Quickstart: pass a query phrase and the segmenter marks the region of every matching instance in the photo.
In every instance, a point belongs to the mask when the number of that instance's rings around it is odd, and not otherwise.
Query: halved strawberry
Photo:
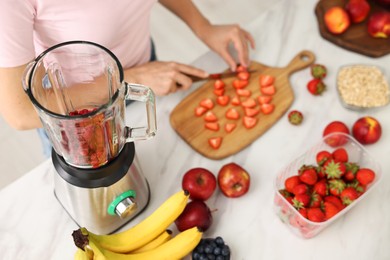
[[[235,79],[232,84],[235,89],[241,89],[246,87],[249,83],[249,81],[247,80]]]
[[[240,115],[238,111],[234,108],[230,108],[225,112],[227,113],[225,115],[227,119],[231,119],[235,120],[240,118]]]
[[[225,83],[220,79],[217,79],[214,83],[214,88],[217,89],[223,89],[225,87]]]
[[[270,95],[271,96],[275,94],[276,93],[276,89],[274,85],[269,85],[271,86],[262,87],[261,90],[262,94],[266,95]]]
[[[255,100],[254,99],[249,97],[250,98],[248,98],[242,102],[241,103],[242,106],[248,108],[252,108],[256,106],[257,105]]]
[[[225,92],[225,89],[223,88],[219,89],[214,89],[213,91],[216,96],[223,96]]]
[[[209,145],[214,149],[219,149],[220,145],[221,146],[223,138],[222,140],[222,137],[211,137],[213,138],[209,138],[208,141]]]
[[[247,116],[244,116],[243,121],[244,126],[248,129],[253,128],[257,123],[258,119],[256,118],[251,117]]]
[[[257,115],[258,113],[259,115],[260,110],[259,108],[255,108],[245,107],[244,110],[245,115],[251,117],[253,117]]]
[[[225,96],[218,96],[217,99],[217,103],[222,106],[226,106],[229,102],[230,99],[229,96],[223,95]]]
[[[238,96],[234,96],[231,101],[232,104],[236,106],[240,105],[241,103],[240,98]]]
[[[271,114],[274,110],[275,107],[274,104],[262,104],[260,107],[263,114]]]
[[[207,122],[209,123],[205,123],[205,128],[206,128],[213,131],[218,131],[219,129],[219,123],[215,122]]]
[[[204,120],[207,122],[214,122],[218,120],[218,119],[215,114],[211,111],[207,111],[205,115]]]
[[[262,95],[258,97],[258,100],[259,104],[269,104],[272,100],[272,96]]]
[[[249,80],[250,76],[250,73],[246,71],[242,72],[238,72],[237,77],[238,79],[243,80]]]
[[[195,116],[199,117],[203,115],[207,110],[205,107],[199,106],[195,108]]]
[[[208,98],[203,99],[200,103],[200,107],[201,106],[208,109],[212,109],[214,106],[214,101],[213,103],[212,99]]]
[[[236,124],[234,123],[226,123],[224,129],[225,127],[225,131],[228,133],[232,132],[236,127]]]
[[[261,74],[259,78],[259,82],[261,87],[265,87],[270,86],[274,83],[275,78],[273,76],[264,74]]]
[[[247,97],[251,96],[252,93],[251,92],[249,89],[237,89],[236,91],[237,95]]]

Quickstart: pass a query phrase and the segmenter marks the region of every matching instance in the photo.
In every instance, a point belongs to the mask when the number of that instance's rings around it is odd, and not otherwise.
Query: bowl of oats
[[[390,101],[390,94],[389,81],[385,74],[384,70],[374,65],[367,65],[362,64],[358,65],[348,65],[340,68],[337,75],[337,89],[342,105],[348,109],[360,111],[370,109],[378,108],[386,106]]]

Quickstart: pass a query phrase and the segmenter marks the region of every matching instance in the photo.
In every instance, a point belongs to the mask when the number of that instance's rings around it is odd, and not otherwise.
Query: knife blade
[[[204,80],[211,80],[222,79],[226,78],[233,77],[237,76],[238,72],[233,72],[229,71],[227,72],[215,73],[209,74],[209,76],[205,78],[201,78],[196,76],[190,75],[186,75],[191,78],[193,82],[196,82]],[[246,72],[251,73],[256,72],[256,70],[249,70]]]

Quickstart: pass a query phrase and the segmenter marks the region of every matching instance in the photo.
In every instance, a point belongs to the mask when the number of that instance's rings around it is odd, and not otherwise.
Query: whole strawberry
[[[321,79],[312,79],[312,80],[308,82],[307,87],[308,90],[311,94],[316,95],[320,95],[325,91],[326,87],[326,86]]]
[[[318,177],[317,175],[316,168],[313,166],[307,165],[309,166],[303,165],[299,170],[299,179],[302,180],[300,181],[309,185],[314,185],[317,181]]]
[[[293,111],[289,112],[288,117],[289,122],[294,125],[300,125],[302,123],[303,119],[303,114],[299,111],[295,110],[291,110]]]
[[[325,78],[327,74],[327,70],[325,66],[320,64],[313,64],[311,67],[311,75],[316,79],[321,79]]]
[[[356,189],[352,187],[347,187],[341,192],[340,197],[344,205],[349,205],[355,200],[359,197],[358,193]]]

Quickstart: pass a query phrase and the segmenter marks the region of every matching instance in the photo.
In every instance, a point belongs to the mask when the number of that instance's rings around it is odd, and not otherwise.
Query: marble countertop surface
[[[136,151],[144,174],[148,180],[151,188],[151,201],[145,211],[127,224],[124,229],[134,225],[151,213],[168,197],[181,188],[181,177],[189,168],[204,167],[215,173],[226,163],[235,162],[243,166],[251,175],[251,189],[245,196],[237,199],[226,198],[218,190],[207,202],[210,208],[215,209],[213,226],[203,235],[207,237],[222,236],[231,248],[233,260],[278,259],[358,259],[365,260],[372,259],[381,260],[390,259],[390,175],[390,134],[390,106],[370,112],[357,112],[343,108],[337,96],[335,81],[338,69],[344,65],[361,63],[381,66],[390,75],[390,55],[374,59],[342,49],[323,39],[319,34],[314,13],[315,1],[304,0],[300,1],[277,1],[266,10],[262,10],[254,21],[245,26],[255,37],[258,49],[251,54],[253,60],[272,66],[283,67],[300,51],[306,49],[315,53],[317,62],[328,66],[329,72],[325,80],[329,89],[321,96],[315,97],[307,92],[306,83],[311,79],[308,68],[295,73],[289,78],[296,98],[291,108],[304,112],[305,120],[301,126],[291,126],[285,115],[274,126],[247,148],[236,154],[222,160],[210,160],[197,153],[175,133],[169,122],[170,112],[182,99],[202,83],[196,84],[191,90],[157,99],[158,133],[152,140],[136,142]],[[273,211],[274,180],[279,171],[291,161],[321,140],[323,128],[331,121],[340,120],[351,126],[359,118],[366,115],[373,116],[381,122],[383,132],[379,143],[365,146],[369,153],[379,161],[382,169],[382,179],[378,186],[358,205],[312,239],[303,239],[294,235]],[[70,233],[79,227],[73,222],[54,197],[53,188],[53,177],[50,173],[52,165],[49,159],[13,183],[0,191],[0,259],[24,260],[59,259],[72,259],[76,249]],[[225,70],[226,66],[215,54],[210,52],[196,60],[193,64],[211,71]],[[143,107],[133,103],[127,110],[126,118],[130,125],[142,121]]]

